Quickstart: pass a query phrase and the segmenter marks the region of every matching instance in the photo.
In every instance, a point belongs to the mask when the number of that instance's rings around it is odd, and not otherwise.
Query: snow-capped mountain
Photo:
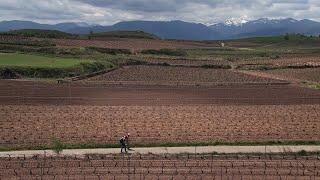
[[[243,16],[245,17],[236,18],[232,18],[225,20],[224,24],[230,26],[241,26],[241,25],[246,23],[248,22],[247,17]]]
[[[277,35],[281,35],[287,33],[300,33],[310,35],[320,35],[320,23],[315,21],[307,20],[298,20],[290,18],[282,19],[275,19],[261,18],[261,19],[250,21],[243,23],[237,24],[239,25],[221,23],[214,25],[210,26],[210,28],[218,33],[221,39],[241,38],[245,37],[264,36]]]

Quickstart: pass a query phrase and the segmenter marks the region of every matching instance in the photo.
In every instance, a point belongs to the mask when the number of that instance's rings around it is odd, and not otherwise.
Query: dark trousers
[[[127,147],[125,143],[124,142],[120,142],[121,146],[121,154],[123,151],[124,148],[124,152],[127,152]]]

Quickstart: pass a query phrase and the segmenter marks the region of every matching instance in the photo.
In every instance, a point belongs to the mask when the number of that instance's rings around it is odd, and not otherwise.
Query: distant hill
[[[30,21],[24,21],[14,20],[12,21],[4,21],[0,22],[0,32],[4,32],[14,30],[29,29],[33,29],[52,30],[56,30],[66,32],[70,32],[71,29],[84,28],[92,27],[85,23],[72,23],[74,22],[68,23],[62,23],[51,25],[47,24],[43,24],[37,23]]]
[[[108,32],[96,33],[89,35],[92,38],[108,38],[112,37],[121,38],[128,38],[145,39],[161,39],[157,36],[149,33],[146,33],[142,31],[110,31]]]
[[[201,40],[212,39],[218,34],[215,34],[213,30],[202,24],[185,22],[181,21],[167,21],[169,22],[163,21],[130,21],[128,22],[121,22],[116,24],[112,26],[107,27],[107,29],[118,30],[140,30],[149,33],[154,34],[162,38],[167,39],[176,39],[197,40]]]
[[[76,35],[70,34],[68,33],[55,30],[51,30],[33,29],[23,29],[21,30],[14,30],[6,32],[0,33],[2,35],[12,35],[28,37],[49,38],[74,38],[78,36]]]
[[[21,29],[42,29],[57,30],[74,34],[88,34],[91,32],[98,33],[112,31],[143,31],[147,33],[153,34],[161,38],[166,39],[200,40],[219,40],[263,36],[273,36],[282,35],[286,33],[299,33],[309,35],[314,35],[319,36],[320,32],[320,23],[315,21],[307,20],[296,20],[291,18],[275,20],[264,18],[252,21],[242,21],[239,23],[232,23],[232,21],[226,21],[226,23],[221,23],[210,26],[208,26],[198,23],[192,23],[180,21],[136,21],[122,22],[109,26],[102,26],[100,25],[90,26],[84,23],[62,23],[54,25],[39,24],[37,23],[26,21],[6,21],[0,22],[0,31],[5,31]]]
[[[224,42],[227,46],[236,47],[264,47],[275,48],[296,47],[301,47],[306,48],[319,47],[320,45],[320,38],[315,36],[308,36],[301,34],[285,34],[287,35],[276,36],[254,37],[249,38],[235,39],[225,40]],[[207,41],[210,42],[217,42],[215,41]]]

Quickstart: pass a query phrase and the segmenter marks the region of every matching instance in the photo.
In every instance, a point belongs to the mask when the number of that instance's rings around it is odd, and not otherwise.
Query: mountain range
[[[290,18],[284,19],[271,19],[263,18],[258,20],[248,21],[243,20],[239,21],[236,21],[232,19],[228,20],[224,23],[220,23],[208,26],[200,23],[193,23],[181,21],[134,21],[120,22],[110,26],[94,25],[90,25],[86,23],[63,23],[51,25],[47,24],[41,24],[30,21],[20,21],[16,20],[12,21],[4,21],[0,22],[0,32],[22,29],[41,29],[56,30],[76,34],[88,34],[91,32],[103,32],[119,30],[140,30],[157,35],[158,36],[165,39],[203,40],[215,40],[232,39],[250,37],[263,36],[282,35],[286,33],[299,33],[307,35],[314,35],[318,36],[320,33],[320,22],[305,19],[303,20],[298,20]]]

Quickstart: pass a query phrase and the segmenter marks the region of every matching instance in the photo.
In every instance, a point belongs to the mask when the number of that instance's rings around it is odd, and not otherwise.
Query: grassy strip
[[[242,64],[244,65],[239,65],[235,68],[237,69],[244,70],[265,70],[263,71],[270,70],[287,69],[301,69],[314,68],[318,68],[318,66],[310,65],[294,65],[280,66],[265,64],[252,64],[254,65],[248,64]]]
[[[160,143],[138,144],[133,144],[130,146],[135,147],[183,147],[206,146],[277,146],[294,145],[298,146],[299,145],[315,145],[320,146],[320,141],[267,141],[263,142],[243,141],[228,142],[220,141],[216,141],[212,142],[200,142],[178,143]],[[107,148],[120,148],[120,144],[98,144],[94,143],[80,144],[65,144],[58,140],[53,140],[51,145],[30,146],[18,147],[0,147],[0,151],[9,151],[32,150],[46,150],[51,149],[55,150],[70,149],[84,149]]]
[[[130,50],[128,49],[119,49],[109,48],[93,47],[86,47],[86,49],[96,51],[100,53],[113,55],[122,54],[132,54]]]
[[[188,54],[185,51],[177,49],[164,49],[156,50],[151,49],[147,50],[143,50],[139,53],[144,54],[160,55],[176,56],[185,56]]]
[[[320,83],[306,83],[307,87],[318,90],[320,90]]]

